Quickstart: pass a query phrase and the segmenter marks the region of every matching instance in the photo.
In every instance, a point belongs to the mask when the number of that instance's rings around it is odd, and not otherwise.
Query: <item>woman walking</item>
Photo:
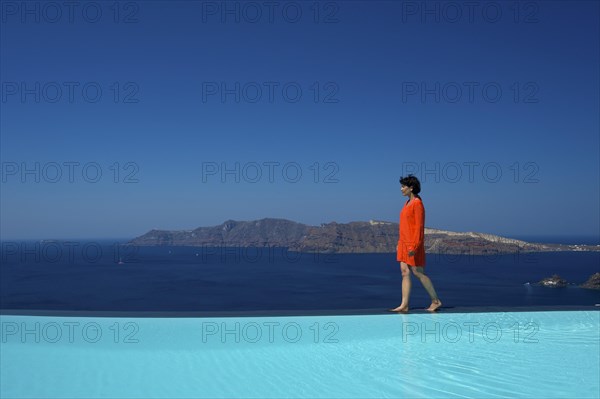
[[[409,300],[412,282],[411,281],[411,272],[418,278],[431,297],[432,303],[426,310],[431,311],[435,311],[442,306],[442,302],[438,298],[432,283],[428,276],[424,274],[425,260],[424,231],[425,221],[425,210],[420,196],[418,195],[421,189],[419,180],[414,176],[409,174],[408,177],[401,177],[400,180],[402,195],[408,197],[400,214],[399,231],[399,239],[397,249],[397,259],[400,263],[402,275],[402,303],[398,307],[388,310],[396,312],[407,312],[409,309]]]

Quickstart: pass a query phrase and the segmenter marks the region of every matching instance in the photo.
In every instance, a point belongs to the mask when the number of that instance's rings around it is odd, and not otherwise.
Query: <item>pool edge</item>
[[[270,317],[293,316],[319,316],[370,315],[399,314],[385,309],[372,308],[368,309],[334,309],[318,310],[314,309],[300,310],[268,310],[228,311],[119,311],[63,310],[33,309],[0,309],[0,316],[10,315],[29,316],[91,317],[124,317],[157,318],[218,317]],[[564,306],[522,306],[516,307],[494,306],[470,307],[442,307],[437,313],[441,314],[448,313],[492,313],[550,311],[600,311],[600,305],[566,305]],[[408,314],[429,314],[432,313],[424,309],[414,308]]]

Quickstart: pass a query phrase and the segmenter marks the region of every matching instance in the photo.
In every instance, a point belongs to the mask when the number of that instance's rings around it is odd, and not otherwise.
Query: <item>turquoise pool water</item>
[[[542,398],[600,398],[600,311],[542,311],[538,312],[409,314],[334,316],[180,318],[72,317],[0,315],[2,336],[0,355],[0,398],[284,398],[439,398],[498,398],[503,397]]]

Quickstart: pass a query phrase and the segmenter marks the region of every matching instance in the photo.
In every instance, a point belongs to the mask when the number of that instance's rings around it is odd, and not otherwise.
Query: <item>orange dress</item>
[[[416,197],[411,201],[408,199],[400,213],[399,232],[399,236],[397,254],[397,261],[404,262],[410,266],[425,266],[424,225],[425,227],[425,210],[420,198]],[[409,251],[414,251],[413,256],[409,256]]]

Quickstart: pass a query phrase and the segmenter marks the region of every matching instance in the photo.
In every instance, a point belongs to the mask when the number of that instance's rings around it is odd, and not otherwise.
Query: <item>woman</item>
[[[400,306],[388,310],[396,312],[407,312],[409,308],[409,300],[411,288],[411,271],[420,281],[430,295],[432,302],[427,311],[435,311],[442,306],[442,302],[438,298],[432,283],[428,276],[424,275],[425,257],[424,236],[425,210],[421,199],[418,195],[420,191],[420,182],[414,175],[408,175],[408,177],[401,177],[400,182],[402,195],[409,198],[405,204],[400,214],[399,233],[399,239],[397,249],[397,259],[400,263],[402,275],[402,302]]]

